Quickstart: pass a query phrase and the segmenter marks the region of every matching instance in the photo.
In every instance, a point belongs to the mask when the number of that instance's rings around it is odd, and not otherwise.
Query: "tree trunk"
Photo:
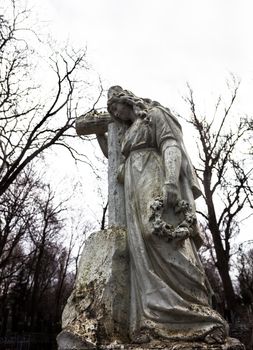
[[[229,252],[224,249],[222,242],[221,235],[217,220],[211,191],[205,187],[206,202],[208,210],[209,224],[209,228],[213,238],[214,246],[216,254],[217,263],[216,263],[222,282],[224,290],[225,297],[227,305],[229,311],[234,310],[235,306],[235,295],[230,275],[229,274]]]
[[[39,276],[40,278],[42,260],[44,252],[44,246],[45,242],[44,240],[44,236],[43,236],[41,245],[40,246],[38,255],[37,260],[35,264],[34,280],[33,287],[31,294],[30,316],[30,327],[31,331],[36,331],[36,323],[37,303],[38,296],[39,282]]]

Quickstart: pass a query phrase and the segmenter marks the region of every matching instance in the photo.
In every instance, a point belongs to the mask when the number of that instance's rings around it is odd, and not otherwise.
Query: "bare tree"
[[[6,7],[0,16],[0,191],[0,324],[1,334],[4,335],[11,312],[14,330],[18,330],[18,322],[28,329],[39,330],[39,321],[45,319],[52,325],[58,322],[61,311],[73,283],[77,258],[73,257],[76,237],[73,233],[68,246],[60,237],[67,232],[63,228],[64,208],[62,201],[57,201],[51,188],[35,173],[36,161],[45,156],[47,151],[53,146],[63,147],[77,160],[89,161],[85,155],[77,152],[75,136],[75,120],[77,115],[88,113],[93,110],[102,90],[101,89],[95,102],[87,94],[89,74],[86,58],[86,50],[75,51],[67,48],[57,50],[42,42],[35,31],[30,30],[30,12],[25,6],[25,1],[6,0]],[[40,53],[36,46],[47,47],[48,57]],[[79,257],[83,239],[77,253]],[[43,76],[41,80],[41,66],[43,66]]]
[[[239,252],[237,261],[238,279],[240,294],[244,304],[247,306],[252,316],[253,304],[253,251],[252,247],[253,245],[253,241],[246,241],[245,244],[241,244],[239,248]],[[247,249],[245,249],[244,245],[247,245]]]
[[[8,320],[12,319],[14,332],[25,328],[30,330],[37,331],[43,330],[42,320],[50,325],[53,329],[59,322],[62,309],[71,290],[74,280],[76,255],[81,252],[73,251],[76,243],[76,232],[73,232],[69,242],[65,239],[66,231],[66,203],[58,200],[49,186],[44,184],[29,166],[26,170],[22,172],[1,197],[3,201],[0,206],[0,218],[1,222],[0,235],[0,241],[2,249],[0,256],[0,320],[0,334],[5,335]],[[23,328],[19,328],[18,323],[22,324]]]
[[[38,305],[39,296],[45,282],[44,276],[49,274],[44,272],[50,267],[50,262],[47,258],[47,254],[48,250],[53,249],[54,243],[57,238],[62,227],[62,224],[60,214],[64,209],[61,202],[54,206],[54,199],[55,195],[48,185],[47,187],[43,192],[43,196],[41,193],[35,200],[36,213],[34,215],[32,225],[29,226],[29,232],[30,238],[34,247],[33,250],[33,279],[31,287],[30,319],[32,329],[34,328],[34,324],[36,312]]]
[[[4,279],[15,273],[23,262],[20,254],[17,255],[17,249],[22,248],[24,242],[27,237],[30,228],[34,220],[36,212],[34,204],[34,201],[38,195],[38,192],[44,188],[39,180],[39,179],[34,176],[34,173],[31,168],[28,168],[17,176],[15,180],[4,193],[0,198],[0,270],[1,268],[0,283]],[[10,266],[10,261],[14,260],[14,264]]]
[[[231,239],[239,231],[239,216],[245,208],[253,208],[252,197],[252,169],[246,159],[247,140],[249,139],[250,123],[249,119],[245,117],[241,117],[237,123],[238,118],[233,117],[232,109],[236,100],[240,83],[233,77],[233,85],[229,102],[225,105],[221,97],[218,99],[213,116],[202,116],[197,110],[193,91],[188,85],[189,93],[185,99],[189,106],[191,111],[191,118],[187,121],[194,127],[197,132],[197,136],[198,154],[200,162],[196,169],[198,177],[203,186],[203,193],[206,206],[206,211],[198,212],[205,221],[208,229],[211,234],[215,253],[214,257],[223,285],[226,300],[229,309],[233,310],[235,306],[235,293],[229,272],[230,268],[231,248]],[[244,154],[241,150],[245,150]]]
[[[66,148],[76,159],[80,158],[88,160],[74,148],[68,139],[75,136],[74,125],[77,113],[82,113],[78,110],[81,98],[80,92],[81,86],[84,94],[86,83],[83,78],[88,70],[86,59],[86,50],[77,51],[65,49],[57,53],[52,48],[48,58],[37,56],[33,43],[35,39],[40,43],[37,34],[33,32],[27,35],[29,24],[29,10],[16,6],[16,2],[9,0],[6,10],[0,17],[0,146],[0,196],[8,189],[15,179],[30,162],[52,146],[57,145]],[[44,91],[40,86],[37,80],[41,73],[39,69],[35,69],[36,63],[48,69],[44,74]],[[88,112],[94,108],[90,101],[85,101],[92,105]],[[83,80],[77,78],[79,73]],[[46,60],[49,64],[44,64]],[[88,72],[86,76],[88,82]],[[43,94],[43,102],[41,96]]]

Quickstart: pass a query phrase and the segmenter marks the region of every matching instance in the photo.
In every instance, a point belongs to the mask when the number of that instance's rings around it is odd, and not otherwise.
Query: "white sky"
[[[188,113],[181,96],[186,94],[186,82],[188,81],[208,111],[208,101],[224,92],[225,82],[231,72],[240,77],[242,81],[239,103],[239,110],[252,115],[253,109],[252,93],[253,89],[253,23],[252,19],[253,7],[253,0],[118,0],[31,0],[35,10],[38,9],[40,21],[47,20],[46,25],[52,32],[52,36],[62,40],[69,38],[70,42],[79,47],[88,46],[88,59],[101,77],[105,87],[117,84],[132,91],[137,95],[154,99],[182,114]]]
[[[253,47],[252,43],[253,25],[252,16],[253,4],[251,0],[126,0],[42,0],[32,0],[38,2],[38,6],[43,6],[40,18],[51,19],[53,35],[62,39],[69,37],[71,42],[75,43],[79,46],[88,45],[88,58],[107,85],[118,84],[133,91],[138,95],[146,96],[158,100],[166,105],[174,105],[181,104],[180,96],[184,94],[186,81],[189,81],[194,88],[206,93],[214,92],[221,89],[230,71],[242,78],[245,85],[253,85]]]

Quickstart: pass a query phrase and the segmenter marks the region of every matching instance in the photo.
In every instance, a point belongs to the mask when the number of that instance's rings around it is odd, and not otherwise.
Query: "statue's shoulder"
[[[178,128],[182,133],[182,127],[175,115],[171,112],[169,108],[161,106],[162,105],[158,106],[151,107],[149,117],[154,119],[155,120],[159,120],[163,123],[169,124],[171,128]]]
[[[162,111],[161,111],[155,106],[156,107],[151,107],[148,111],[146,117],[144,119],[152,128],[156,128],[157,122],[158,124],[160,119],[161,121],[162,115]]]
[[[147,116],[148,116],[150,120],[160,119],[160,118],[164,117],[164,112],[157,106],[153,106],[155,107],[151,107],[148,111]]]

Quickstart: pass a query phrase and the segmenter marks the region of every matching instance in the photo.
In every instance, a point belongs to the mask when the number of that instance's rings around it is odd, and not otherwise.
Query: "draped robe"
[[[222,327],[226,333],[226,323],[220,315],[209,306],[209,292],[204,271],[198,256],[196,247],[200,241],[197,225],[192,236],[182,241],[174,240],[167,241],[153,234],[150,218],[152,214],[150,206],[156,198],[163,195],[163,186],[165,182],[165,169],[167,165],[163,155],[166,140],[173,139],[181,152],[181,164],[178,182],[180,197],[188,202],[195,208],[193,200],[201,194],[192,165],[184,147],[180,125],[167,109],[155,107],[150,110],[145,118],[137,118],[125,133],[122,143],[122,152],[126,159],[124,180],[128,237],[130,256],[131,282],[130,321],[130,335],[133,340],[141,334],[147,334],[153,338],[176,339],[193,340],[202,338],[216,327]],[[168,206],[164,211],[164,220],[175,226],[180,223],[181,218],[175,214],[174,210]]]

